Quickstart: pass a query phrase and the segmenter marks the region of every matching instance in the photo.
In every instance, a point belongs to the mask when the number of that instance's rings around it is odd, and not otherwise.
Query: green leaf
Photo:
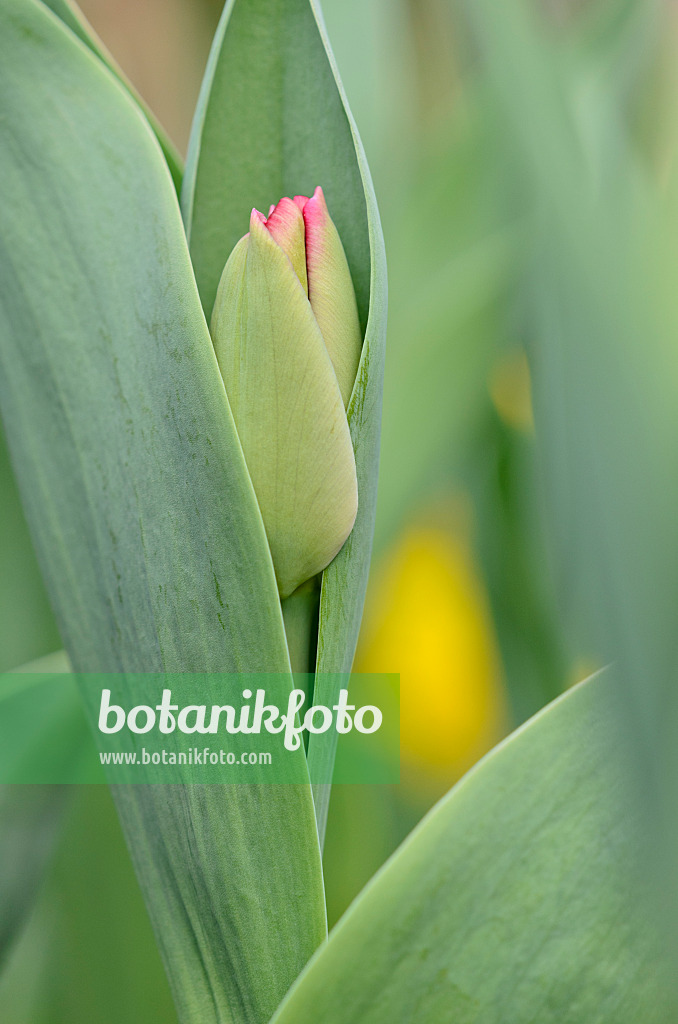
[[[32,908],[47,866],[52,856],[61,827],[68,796],[67,787],[51,786],[0,786],[0,966],[4,965],[7,954]]]
[[[663,1024],[674,1017],[656,962],[656,936],[642,913],[646,894],[636,877],[644,827],[634,788],[627,786],[626,735],[615,714],[616,680],[606,674],[590,679],[549,706],[479,763],[421,824],[354,903],[284,1001],[273,1024],[479,1024],[527,1024],[576,1024],[597,1021],[613,1024]]]
[[[157,137],[164,154],[178,194],[180,193],[183,174],[182,160],[174,145],[157,119],[87,21],[74,0],[42,0],[85,45],[112,71],[125,87],[143,112]]]
[[[44,654],[60,646],[61,642],[37,563],[9,457],[3,429],[0,422],[0,521],[2,525],[2,544],[0,548],[0,671],[5,671]]]
[[[196,278],[206,314],[211,314],[221,273],[232,249],[248,228],[252,206],[265,211],[283,195],[309,194],[320,183],[343,244],[354,280],[362,324],[366,322],[370,293],[370,254],[365,193],[349,119],[320,29],[314,5],[307,0],[228,0],[216,32],[195,117],[182,193],[182,206]]]
[[[4,962],[9,948],[22,926],[33,903],[54,849],[68,802],[67,786],[21,786],[2,785],[0,789],[0,965]],[[27,686],[32,686],[39,680],[47,680],[53,673],[69,671],[68,659],[61,652],[25,666],[14,671],[30,673],[26,678]],[[30,748],[12,751],[11,756],[23,762],[33,754]],[[71,746],[63,753],[68,757],[78,757],[78,751]],[[8,775],[7,751],[3,750],[4,778]],[[2,713],[2,690],[0,686],[0,716]],[[38,739],[45,740],[44,734]]]
[[[0,177],[0,407],[33,539],[67,651],[77,671],[287,671],[289,664],[272,562],[197,293],[171,178],[147,123],[123,88],[50,12],[32,0],[0,0]],[[310,787],[135,787],[115,794],[183,1021],[264,1022],[326,931],[320,860]]]
[[[229,0],[217,30],[195,118],[181,200],[190,249],[205,313],[211,315],[219,279],[229,254],[247,228],[252,207],[265,210],[284,195],[309,194],[320,184],[345,250],[356,293],[360,322],[365,334],[360,365],[348,411],[358,476],[358,517],[349,539],[323,575],[316,670],[327,674],[350,671],[362,613],[374,527],[386,316],[386,273],[384,249],[376,201],[363,150],[345,98],[317,5],[309,0]],[[315,771],[332,764],[333,752],[325,737],[311,737],[308,759]],[[324,835],[328,788],[316,791],[319,834]],[[331,705],[341,680],[337,675],[335,685],[319,689],[315,699]]]

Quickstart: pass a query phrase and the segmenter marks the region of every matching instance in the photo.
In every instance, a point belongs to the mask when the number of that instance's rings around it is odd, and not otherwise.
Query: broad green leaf
[[[46,867],[50,860],[61,828],[64,811],[68,803],[67,786],[21,786],[1,785],[0,790],[0,964],[4,964],[9,947],[15,938],[32,906]],[[46,679],[54,673],[69,671],[67,656],[62,653],[46,657],[17,670],[26,672],[27,685],[34,685],[36,679]],[[10,756],[23,761],[32,754],[31,748],[12,751]],[[78,757],[78,752],[72,746],[64,751],[65,757]],[[2,750],[6,778],[8,751]],[[52,708],[60,725],[64,723],[56,708]],[[2,689],[0,685],[0,715],[2,715]],[[44,733],[37,741],[45,739]]]
[[[178,194],[181,189],[183,171],[181,158],[174,145],[156,118],[85,18],[74,0],[41,0],[44,4],[54,12],[71,30],[115,75],[125,87],[143,112],[156,135],[162,149]]]
[[[0,0],[0,177],[0,407],[33,539],[66,648],[76,671],[287,671],[289,663],[272,563],[196,289],[172,181],[149,126],[119,82],[45,8],[32,0]],[[325,932],[320,858],[310,787],[135,787],[115,795],[183,1021],[264,1022]]]
[[[218,282],[229,254],[247,227],[252,206],[265,211],[284,195],[309,194],[320,184],[345,249],[356,292],[360,321],[365,334],[360,367],[347,413],[356,457],[358,484],[358,517],[347,543],[323,575],[316,670],[327,673],[350,671],[362,612],[374,526],[386,314],[386,270],[382,236],[375,197],[362,147],[346,101],[317,6],[312,0],[231,0],[226,5],[211,52],[194,123],[181,201],[190,249],[205,313],[211,315]],[[315,769],[332,763],[333,751],[324,737],[311,737],[308,756]],[[324,834],[328,789],[316,792],[319,833]],[[334,689],[315,694],[319,701],[334,704]]]
[[[645,827],[633,787],[627,785],[626,733],[616,716],[616,679],[597,675],[553,703],[480,762],[427,817],[353,904],[275,1014],[274,1024],[490,1024],[581,1024],[585,1021],[612,1024],[663,1024],[675,1018],[657,963],[656,935],[644,915],[646,894],[637,877]]]

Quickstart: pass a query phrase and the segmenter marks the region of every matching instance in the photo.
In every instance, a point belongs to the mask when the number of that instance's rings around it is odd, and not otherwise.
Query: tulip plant
[[[161,131],[68,0],[0,0],[0,408],[32,535],[71,666],[80,672],[276,672],[316,672],[316,698],[331,705],[335,677],[351,669],[367,579],[375,506],[386,309],[385,261],[377,208],[365,157],[345,99],[316,0],[228,0],[217,31],[197,108],[185,171]],[[116,804],[183,1024],[461,1024],[465,1022],[658,1022],[668,1019],[646,929],[628,927],[628,891],[637,816],[608,800],[616,779],[620,732],[608,713],[612,683],[601,675],[567,694],[493,752],[431,813],[328,935],[321,857],[330,787],[307,784],[116,787]],[[311,778],[333,753],[311,735],[305,757]],[[33,806],[27,853],[37,826]]]

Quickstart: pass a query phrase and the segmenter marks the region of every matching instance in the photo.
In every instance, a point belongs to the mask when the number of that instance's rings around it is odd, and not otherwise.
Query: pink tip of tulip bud
[[[309,301],[335,370],[344,404],[348,405],[360,358],[362,340],[354,289],[344,250],[336,228],[329,214],[322,187],[317,185],[311,197],[297,195],[292,198],[284,197],[270,207],[267,217],[255,208],[251,214],[250,231],[265,231],[286,256]]]
[[[313,238],[315,231],[321,230],[329,216],[323,191],[320,185],[315,190],[312,197],[308,199],[305,203],[302,211],[307,232],[311,233],[311,237],[315,243],[317,240]]]
[[[299,210],[297,206],[291,199],[284,197],[272,208],[266,221],[266,226],[275,240],[284,248],[290,237],[300,225]]]
[[[303,216],[300,210],[293,200],[284,196],[272,209],[267,219],[261,220],[270,235],[287,256],[307,295],[308,293],[305,244],[305,232]]]

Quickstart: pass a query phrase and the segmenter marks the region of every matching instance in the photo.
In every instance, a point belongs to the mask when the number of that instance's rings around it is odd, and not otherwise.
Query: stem
[[[288,598],[281,602],[292,672],[296,673],[311,674],[305,685],[308,699],[312,702],[317,640],[320,591],[318,579],[312,579],[300,587]]]

